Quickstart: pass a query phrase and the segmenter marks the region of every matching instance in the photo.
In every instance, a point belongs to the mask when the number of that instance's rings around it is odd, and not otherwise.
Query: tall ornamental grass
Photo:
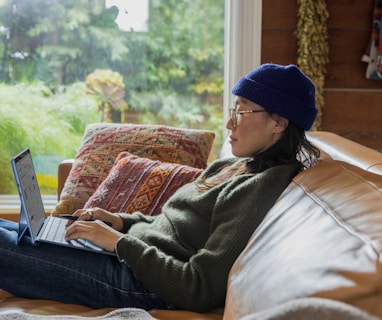
[[[80,83],[60,89],[55,93],[41,83],[31,84],[10,85],[0,84],[0,107],[1,111],[0,122],[0,165],[1,169],[0,194],[17,193],[10,163],[10,158],[26,148],[30,148],[32,155],[36,155],[35,164],[40,186],[43,193],[54,193],[57,187],[56,171],[58,163],[64,159],[74,157],[81,140],[86,124],[98,121],[97,107],[93,98],[84,94],[85,90],[84,84]]]

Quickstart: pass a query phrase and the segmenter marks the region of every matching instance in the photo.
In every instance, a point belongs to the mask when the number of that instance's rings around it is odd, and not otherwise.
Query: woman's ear
[[[280,116],[276,114],[274,115],[275,125],[275,129],[277,133],[283,132],[288,126],[289,124],[289,120],[287,118]]]

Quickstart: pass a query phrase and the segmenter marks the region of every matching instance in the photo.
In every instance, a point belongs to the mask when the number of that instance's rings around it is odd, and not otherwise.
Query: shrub
[[[0,165],[2,166],[0,184],[0,193],[17,193],[14,181],[10,161],[11,157],[29,147],[39,165],[35,164],[39,171],[40,187],[44,193],[55,193],[57,182],[52,181],[52,175],[56,177],[56,172],[51,169],[57,170],[58,163],[64,159],[74,156],[81,140],[86,123],[96,122],[97,117],[97,106],[92,98],[84,94],[85,90],[83,84],[76,84],[62,89],[56,93],[51,92],[47,87],[40,83],[24,84],[10,85],[0,84],[0,96],[2,115],[0,119]],[[46,163],[41,165],[45,157]],[[47,181],[47,186],[42,182]]]

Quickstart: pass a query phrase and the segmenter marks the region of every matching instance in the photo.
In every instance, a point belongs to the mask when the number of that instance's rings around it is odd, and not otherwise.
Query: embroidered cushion
[[[58,203],[51,213],[52,215],[69,214],[80,208],[82,208],[89,198],[107,176],[119,152],[127,151],[138,156],[170,163],[177,163],[199,168],[205,168],[215,135],[212,131],[169,127],[161,125],[145,125],[103,123],[87,125],[83,139],[74,161],[73,166],[66,181]]]
[[[202,169],[195,168],[185,165],[173,163],[168,163],[139,157],[128,152],[122,152],[118,156],[114,165],[109,174],[96,191],[89,199],[83,208],[99,207],[112,212],[123,212],[130,213],[138,211],[148,215],[156,215],[160,213],[163,205],[174,192],[180,187],[187,183],[192,181],[200,175]]]

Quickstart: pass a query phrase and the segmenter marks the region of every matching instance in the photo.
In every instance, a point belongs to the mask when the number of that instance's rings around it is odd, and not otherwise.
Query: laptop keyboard
[[[83,239],[71,240],[69,241],[65,240],[66,224],[68,220],[60,218],[49,216],[45,224],[43,232],[39,240],[44,240],[67,246],[73,246],[79,248],[88,248],[92,250],[92,251],[105,252],[109,254],[114,255],[114,253],[109,253],[101,248],[95,245],[91,242]]]
[[[49,217],[46,222],[46,226],[45,227],[42,236],[41,234],[41,239],[55,242],[64,243],[68,243],[65,239],[65,234],[66,228],[65,226],[67,222],[67,220],[55,217]]]

